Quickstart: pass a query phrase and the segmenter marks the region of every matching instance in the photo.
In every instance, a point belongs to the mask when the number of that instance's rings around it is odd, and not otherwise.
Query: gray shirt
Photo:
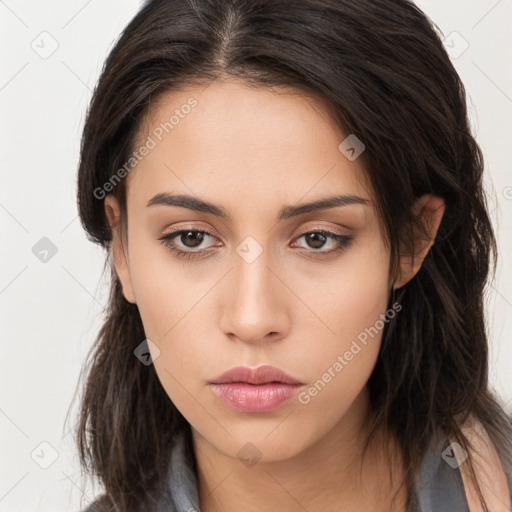
[[[422,463],[421,468],[411,493],[409,506],[406,512],[469,512],[469,509],[459,468],[454,458],[448,439],[442,436],[434,436]],[[168,489],[156,506],[153,512],[200,512],[198,498],[197,479],[194,467],[194,463],[184,435],[180,434],[174,447],[171,456],[168,478]],[[101,512],[101,508],[95,506],[95,502],[82,512]]]

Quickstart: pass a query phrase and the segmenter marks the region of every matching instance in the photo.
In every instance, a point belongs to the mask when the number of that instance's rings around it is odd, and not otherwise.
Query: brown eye
[[[214,235],[204,230],[190,229],[180,230],[160,237],[159,240],[170,250],[179,256],[188,257],[193,257],[206,251],[208,249],[190,250],[183,250],[186,249],[194,249],[200,247],[207,238],[216,238]]]
[[[317,232],[313,232],[305,235],[305,239],[310,246],[317,249],[322,248],[322,247],[326,242],[328,240],[326,236],[321,233]]]
[[[203,232],[191,230],[192,231],[182,231],[181,233],[177,233],[180,235],[179,241],[187,247],[194,248],[200,245],[204,238]]]
[[[330,239],[334,248],[327,250],[322,251],[318,250],[310,252],[317,252],[320,254],[328,254],[340,251],[350,246],[353,240],[353,237],[339,234],[323,230],[319,230],[313,231],[302,234],[298,239],[304,238],[309,248],[318,249],[323,248]]]

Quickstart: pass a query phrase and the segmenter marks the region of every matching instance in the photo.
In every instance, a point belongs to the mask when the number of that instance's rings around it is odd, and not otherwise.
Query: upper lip
[[[264,384],[272,382],[276,382],[297,385],[304,384],[278,368],[268,365],[263,365],[254,369],[242,366],[232,368],[219,376],[210,382],[212,384],[217,384],[239,382],[249,383],[255,385]]]

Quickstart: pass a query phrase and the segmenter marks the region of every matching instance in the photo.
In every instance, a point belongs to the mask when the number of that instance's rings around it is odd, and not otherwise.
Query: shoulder
[[[487,505],[487,509],[492,512],[509,512],[511,508],[510,493],[508,488],[507,479],[496,448],[486,430],[478,420],[473,418],[460,427],[462,431],[473,448],[470,453],[473,463],[474,472],[482,495]],[[478,490],[474,484],[471,466],[462,461],[459,467],[462,478],[470,512],[486,512],[481,503]]]

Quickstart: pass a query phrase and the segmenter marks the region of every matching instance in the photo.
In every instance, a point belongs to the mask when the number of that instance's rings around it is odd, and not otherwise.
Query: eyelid
[[[335,233],[339,235],[350,236],[354,233],[349,228],[340,226],[334,227],[322,225],[318,225],[313,225],[303,226],[298,230],[295,236],[299,236],[312,231],[325,231]],[[342,228],[346,231],[341,231]]]
[[[180,233],[186,231],[196,231],[204,233],[210,236],[215,238],[219,238],[218,236],[214,234],[208,229],[199,226],[193,225],[189,225],[191,226],[178,227],[169,231],[164,230],[161,236],[161,237],[165,237],[176,233]]]

